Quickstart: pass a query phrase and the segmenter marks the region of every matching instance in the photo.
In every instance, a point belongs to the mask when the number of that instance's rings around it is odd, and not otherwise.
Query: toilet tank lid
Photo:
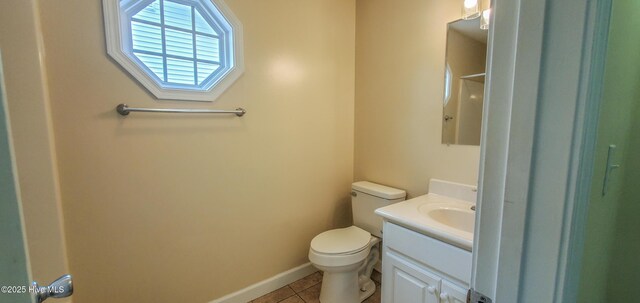
[[[406,197],[406,191],[378,184],[366,181],[359,181],[352,184],[352,189],[356,191],[362,192],[368,194],[385,199],[389,199],[390,200],[404,198]]]

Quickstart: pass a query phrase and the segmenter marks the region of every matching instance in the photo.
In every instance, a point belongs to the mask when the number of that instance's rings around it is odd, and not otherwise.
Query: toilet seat
[[[313,238],[311,242],[311,248],[319,253],[332,255],[339,254],[350,254],[355,253],[364,249],[367,247],[371,239],[371,234],[368,232],[356,226],[349,226],[351,227],[330,230],[322,233]]]
[[[311,242],[311,248],[309,252],[309,258],[312,263],[322,266],[346,266],[355,264],[364,260],[368,255],[372,237],[370,233],[356,226],[330,230],[322,233],[313,238]]]

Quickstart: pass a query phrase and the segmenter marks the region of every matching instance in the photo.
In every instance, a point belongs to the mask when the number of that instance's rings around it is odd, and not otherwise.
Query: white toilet
[[[379,251],[378,246],[382,236],[382,219],[373,213],[375,209],[389,205],[404,200],[406,195],[405,191],[365,181],[352,183],[352,209],[354,225],[346,228],[329,230],[314,237],[310,244],[309,259],[313,265],[324,272],[320,296],[320,303],[360,303],[373,294],[376,286],[370,278],[373,268],[379,259]]]

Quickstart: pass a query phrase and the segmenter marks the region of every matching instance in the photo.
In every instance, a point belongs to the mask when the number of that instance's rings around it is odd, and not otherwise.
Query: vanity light
[[[484,30],[488,30],[489,28],[490,20],[491,8],[484,10],[481,15],[480,26],[481,29]]]
[[[480,17],[480,1],[482,0],[464,0],[462,10],[462,19],[467,20],[473,19],[478,17],[479,15]]]

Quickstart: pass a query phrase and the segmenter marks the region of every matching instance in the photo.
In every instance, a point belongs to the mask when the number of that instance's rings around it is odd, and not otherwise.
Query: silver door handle
[[[39,286],[35,281],[31,284],[34,288],[36,293],[35,298],[37,303],[41,303],[48,298],[62,298],[70,296],[73,294],[73,289],[72,276],[68,274],[63,276],[62,276],[54,281],[48,286]]]

